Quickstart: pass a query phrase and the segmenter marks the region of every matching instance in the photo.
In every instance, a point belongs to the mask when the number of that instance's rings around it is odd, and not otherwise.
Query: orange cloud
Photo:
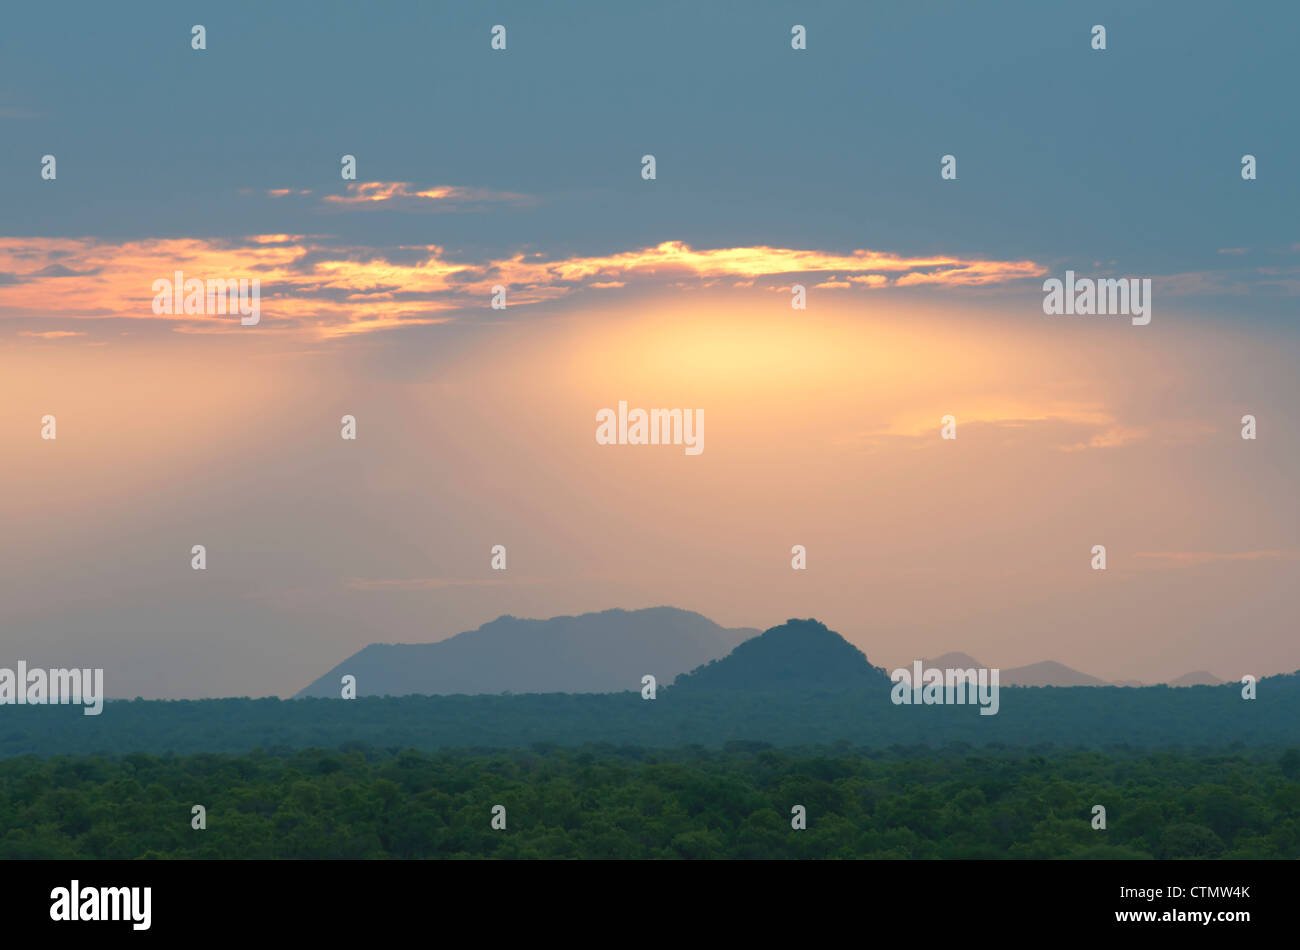
[[[346,185],[346,195],[325,195],[323,202],[338,207],[372,207],[380,205],[415,211],[463,210],[468,205],[496,203],[532,204],[535,200],[523,194],[447,185],[418,189],[409,182],[357,182]]]
[[[980,285],[1005,281],[1011,279],[1040,276],[1046,273],[1046,269],[1031,261],[1004,262],[994,261],[962,261],[949,259],[943,261],[934,269],[913,271],[902,275],[895,282],[897,286],[913,286],[922,284],[961,285]]]
[[[1150,430],[1145,427],[1131,427],[1115,424],[1107,427],[1093,435],[1088,441],[1062,447],[1062,451],[1079,451],[1090,448],[1114,448],[1132,444],[1149,438]]]
[[[771,276],[777,274],[892,272],[901,274],[894,283],[899,286],[921,282],[956,285],[1018,279],[1046,274],[1046,268],[1032,261],[978,261],[949,257],[911,258],[859,249],[846,255],[813,250],[788,249],[763,246],[697,250],[680,241],[667,241],[653,247],[602,257],[577,258],[561,261],[544,261],[541,254],[519,254],[502,264],[524,279],[574,281],[617,275],[659,276],[688,274],[698,278]],[[919,279],[905,280],[910,275]]]
[[[1034,429],[1036,439],[1051,445],[1059,452],[1075,452],[1131,445],[1151,438],[1149,428],[1121,425],[1112,413],[1102,406],[1024,398],[1004,397],[1000,399],[983,397],[976,403],[961,400],[945,405],[914,406],[875,425],[837,438],[837,444],[876,449],[891,445],[904,445],[915,448],[940,446],[939,435],[942,417],[951,412],[960,427],[980,426],[1003,432]]]
[[[230,240],[187,238],[110,242],[87,238],[0,238],[0,317],[162,319],[189,331],[223,331],[240,327],[226,315],[153,314],[154,281],[182,272],[186,279],[259,279],[263,332],[304,331],[327,337],[450,320],[450,311],[483,307],[496,284],[507,286],[511,305],[537,303],[591,288],[618,289],[634,282],[689,287],[724,280],[742,283],[766,276],[830,273],[829,287],[889,287],[888,273],[896,275],[893,287],[919,283],[959,286],[1036,276],[1045,270],[1033,261],[982,261],[941,256],[910,258],[862,249],[846,254],[762,246],[698,250],[679,240],[612,255],[550,259],[540,252],[521,252],[504,259],[453,261],[439,245],[375,248],[340,245],[327,238],[268,233]],[[389,186],[367,183],[356,187],[363,200],[387,200]]]

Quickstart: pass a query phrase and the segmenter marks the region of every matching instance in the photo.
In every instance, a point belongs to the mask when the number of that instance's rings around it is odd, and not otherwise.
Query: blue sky
[[[868,247],[904,254],[947,253],[1035,259],[1056,272],[1104,263],[1136,276],[1297,264],[1294,208],[1300,207],[1293,42],[1300,10],[1287,4],[1243,5],[1131,3],[961,3],[351,4],[75,4],[57,18],[38,7],[15,7],[0,43],[0,194],[7,234],[116,238],[328,232],[362,244],[438,243],[470,256],[536,248],[555,255],[608,253],[680,238],[702,248],[762,244],[839,251]],[[269,188],[339,192],[339,156],[357,155],[360,180],[488,188],[536,196],[537,204],[488,214],[330,215],[314,200],[266,200]],[[1289,320],[1295,300],[1268,288],[1253,295],[1246,315],[1230,296],[1206,295],[1197,305],[1224,314]],[[58,187],[38,179],[39,157],[58,156]],[[651,185],[638,175],[641,154],[656,154],[659,178]],[[1243,183],[1238,170],[1244,152],[1258,156],[1259,179]],[[499,22],[508,28],[508,50],[489,50],[489,28]],[[193,22],[207,26],[208,50],[192,52],[188,39]],[[958,182],[939,181],[942,154],[958,157]],[[789,49],[793,23],[808,27],[809,49]],[[1108,50],[1089,49],[1092,24],[1107,26]],[[1225,261],[1220,248],[1250,249]]]

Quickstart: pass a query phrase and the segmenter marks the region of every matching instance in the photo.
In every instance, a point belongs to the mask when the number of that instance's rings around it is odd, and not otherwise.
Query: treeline
[[[1276,749],[1224,755],[1108,750],[978,751],[967,747],[855,750],[846,746],[781,751],[753,743],[732,743],[722,750],[654,750],[592,746],[574,750],[546,747],[508,752],[381,750],[364,747],[226,755],[18,758],[0,763],[0,858],[324,858],[1012,858],[1296,858],[1300,853],[1300,751]],[[806,829],[791,828],[794,806],[806,809]],[[195,804],[206,808],[206,829],[193,829]],[[1106,829],[1092,828],[1095,805],[1106,808]],[[504,806],[505,829],[492,829],[493,808]]]
[[[1026,746],[1042,743],[1097,747],[1118,744],[1147,747],[1221,748],[1290,745],[1300,742],[1300,675],[1261,679],[1256,700],[1243,700],[1240,686],[1119,688],[1115,687],[1003,688],[997,715],[981,716],[974,705],[894,706],[887,688],[824,690],[661,689],[654,700],[642,700],[639,693],[375,697],[353,699],[245,699],[108,702],[100,716],[83,716],[81,706],[0,706],[0,758],[19,755],[234,752],[277,746],[334,748],[348,742],[429,750],[447,747],[520,748],[541,741],[573,746],[596,742],[655,747],[697,744],[715,749],[732,740],[756,740],[787,747],[845,740],[859,746],[965,743]]]

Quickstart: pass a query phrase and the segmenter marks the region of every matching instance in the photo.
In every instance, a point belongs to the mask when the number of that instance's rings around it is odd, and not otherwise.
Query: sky
[[[11,10],[0,51],[0,665],[103,667],[110,696],[290,695],[367,643],[438,640],[505,614],[534,617],[673,604],[731,626],[770,627],[790,617],[818,617],[888,668],[956,649],[1003,668],[1051,658],[1105,679],[1157,681],[1202,668],[1231,679],[1300,669],[1296,423],[1300,248],[1294,38],[1300,13],[1284,5],[1012,3],[376,4],[74,4],[56,18],[38,7]],[[1044,314],[1044,281],[1067,275],[1151,280],[1151,319]],[[618,405],[701,410],[705,448],[597,444],[595,413]],[[184,277],[260,280],[259,322],[220,313],[155,313],[155,282]],[[508,548],[508,570],[490,569],[495,544]],[[206,546],[207,570],[191,569],[192,545]],[[343,415],[356,417],[357,439],[339,438]],[[807,548],[807,570],[790,568],[794,544]],[[791,49],[792,25],[806,27],[807,49]],[[1257,439],[1241,439],[1243,415],[1256,416]],[[191,49],[192,25],[204,25],[207,49]],[[1107,546],[1107,570],[1091,569],[1096,544]],[[807,309],[791,308],[793,285],[806,287]],[[1106,26],[1106,50],[1092,49],[1093,25]],[[57,439],[41,438],[44,415],[56,416]],[[341,178],[342,156],[356,157],[356,179]]]

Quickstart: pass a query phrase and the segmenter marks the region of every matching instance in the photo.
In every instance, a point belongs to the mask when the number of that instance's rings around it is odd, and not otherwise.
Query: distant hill
[[[1107,682],[1054,661],[1043,662],[1001,670],[999,676],[1000,686],[1111,686],[1139,688],[1149,685],[1137,680],[1120,680]],[[980,668],[982,664],[970,655],[960,652],[950,652],[937,657],[923,660],[923,668],[952,669]],[[1203,669],[1166,682],[1169,687],[1178,687],[1202,685],[1221,685],[1228,682]]]
[[[1105,681],[1073,669],[1055,661],[1045,661],[1025,666],[1002,670],[999,677],[1000,685],[1015,686],[1103,686],[1109,685]]]
[[[1168,682],[1168,686],[1177,687],[1204,685],[1220,685],[1227,682],[1206,671],[1196,671],[1184,675]]]
[[[866,687],[889,688],[890,682],[887,671],[873,666],[860,650],[818,621],[792,619],[740,644],[729,654],[677,678],[671,692],[740,689],[750,691],[773,690],[839,689]]]
[[[467,694],[515,692],[542,693],[590,693],[639,690],[641,677],[649,672],[662,684],[708,660],[723,655],[739,643],[759,633],[755,628],[723,628],[700,614],[671,607],[659,607],[640,610],[616,610],[539,620],[503,616],[478,628],[438,642],[419,644],[373,644],[354,654],[298,693],[297,697],[338,698],[343,674],[356,676],[358,695]]]
[[[923,660],[923,669],[961,669],[980,668],[984,666],[979,661],[967,654],[959,652],[950,652],[937,657]]]
[[[1111,685],[1102,680],[1080,672],[1055,661],[1044,661],[1024,666],[999,670],[999,682],[1000,686],[1100,686]],[[949,652],[941,656],[923,661],[923,668],[952,669],[982,668],[983,664],[969,655],[961,652]],[[1137,685],[1135,682],[1121,685]]]

